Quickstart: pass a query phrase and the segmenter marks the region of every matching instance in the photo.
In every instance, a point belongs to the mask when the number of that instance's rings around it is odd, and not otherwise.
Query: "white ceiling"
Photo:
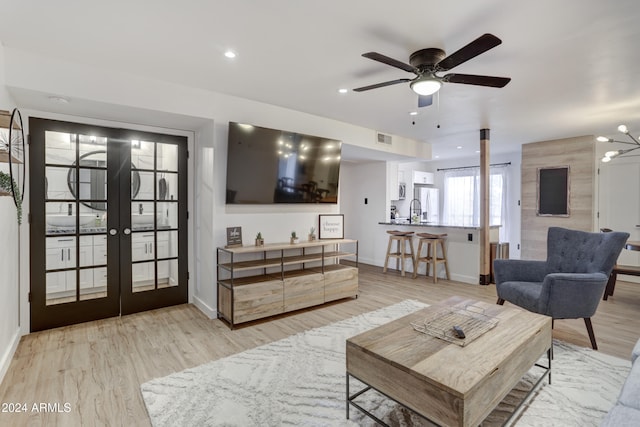
[[[446,158],[471,155],[478,148],[479,128],[490,128],[492,152],[512,151],[522,143],[589,134],[615,136],[617,124],[625,122],[635,134],[640,133],[640,24],[640,3],[636,0],[561,0],[514,1],[510,0],[454,1],[409,0],[393,2],[385,0],[314,1],[286,0],[221,1],[115,0],[102,2],[67,0],[45,2],[33,0],[0,0],[3,18],[0,27],[0,40],[4,46],[85,64],[109,68],[269,103],[432,143],[434,155]],[[417,109],[417,98],[405,83],[362,93],[338,94],[338,88],[351,88],[414,75],[361,57],[364,52],[375,51],[407,63],[411,52],[433,46],[452,53],[484,33],[496,34],[504,43],[456,68],[452,72],[512,77],[512,81],[503,90],[447,83],[440,92],[439,105],[422,108],[415,118],[408,113]],[[223,54],[229,47],[239,54],[233,61],[225,58]]]

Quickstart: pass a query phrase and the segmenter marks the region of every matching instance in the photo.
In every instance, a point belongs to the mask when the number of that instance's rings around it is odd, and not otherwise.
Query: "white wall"
[[[211,261],[215,259],[215,247],[213,239],[215,232],[215,202],[214,204],[216,176],[214,165],[215,150],[214,145],[214,124],[212,120],[195,134],[199,143],[195,149],[195,171],[194,200],[195,204],[194,227],[194,247],[195,283],[191,282],[190,293],[193,303],[211,318],[216,317],[216,305],[211,303],[216,301],[215,286],[210,285],[216,281],[216,265]]]
[[[359,239],[359,261],[367,264],[380,265],[379,259],[384,259],[388,237],[383,228],[377,223],[388,220],[386,213],[387,198],[386,185],[386,162],[373,162],[363,164],[343,163],[341,170],[340,194],[342,211],[345,215],[345,237]]]
[[[376,143],[374,130],[279,107],[208,91],[148,79],[123,72],[115,72],[43,57],[13,49],[6,49],[6,85],[23,108],[47,112],[51,105],[47,100],[49,95],[65,96],[70,100],[68,105],[55,107],[60,113],[78,117],[84,123],[110,121],[191,130],[195,132],[195,143],[192,154],[196,156],[195,171],[190,170],[190,204],[195,236],[190,242],[191,257],[196,265],[190,271],[192,280],[190,286],[194,303],[210,316],[214,316],[216,307],[215,248],[225,244],[225,229],[231,226],[241,226],[244,244],[252,244],[255,234],[260,230],[267,242],[285,242],[293,229],[304,237],[311,226],[317,226],[317,214],[345,212],[347,219],[352,215],[342,205],[349,195],[339,194],[339,205],[234,206],[225,206],[226,156],[228,121],[242,122],[341,140],[347,144],[421,158],[425,158],[430,151],[428,144],[394,137],[399,143],[390,148]],[[348,176],[340,179],[340,191],[350,187]],[[28,304],[24,293],[20,304],[28,314]],[[378,179],[384,184],[387,176],[383,173]],[[345,232],[346,237],[352,237],[347,226]],[[384,190],[375,194],[384,197]]]
[[[19,313],[19,243],[19,228],[16,217],[16,209],[12,197],[0,197],[0,238],[3,248],[0,258],[0,382],[5,375],[20,338]],[[4,48],[0,43],[0,109],[11,111],[15,105],[13,100],[5,88],[4,83],[5,79],[4,68]],[[7,174],[9,170],[7,164],[0,164],[0,169]]]

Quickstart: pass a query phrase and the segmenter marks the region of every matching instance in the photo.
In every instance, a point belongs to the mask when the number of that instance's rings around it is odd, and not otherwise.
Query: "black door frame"
[[[187,138],[178,136],[37,118],[29,118],[30,141],[30,296],[31,332],[158,308],[188,302],[187,181]],[[107,231],[115,228],[117,235],[107,234],[107,296],[103,298],[83,300],[55,305],[46,305],[46,200],[45,187],[46,165],[45,135],[46,131],[91,135],[98,131],[100,135],[113,140],[141,140],[172,144],[178,146],[178,226],[175,230],[178,234],[178,286],[133,293],[131,286],[131,234],[124,234],[125,227],[131,230],[131,162],[123,144],[108,144],[107,168],[110,172],[107,188],[107,200],[118,207],[115,216],[111,210],[107,217]],[[79,277],[80,269],[76,269],[76,288],[79,295],[80,284]],[[76,228],[76,248],[81,234]]]

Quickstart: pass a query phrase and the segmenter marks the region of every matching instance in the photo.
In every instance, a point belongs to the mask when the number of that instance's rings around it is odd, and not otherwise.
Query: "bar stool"
[[[413,244],[413,231],[405,231],[391,230],[386,232],[390,235],[388,244],[383,273],[387,273],[387,267],[389,258],[396,258],[396,270],[400,269],[399,263],[402,262],[401,269],[401,276],[405,276],[405,261],[407,258],[411,260],[414,272],[415,270],[415,262]],[[394,240],[396,243],[396,252],[391,252]],[[407,241],[409,252],[406,251],[407,247]]]
[[[416,256],[413,278],[417,278],[417,271],[421,262],[426,262],[426,276],[429,276],[430,267],[433,267],[433,282],[437,284],[437,268],[438,264],[443,263],[445,268],[446,279],[450,281],[450,276],[448,266],[445,246],[444,244],[447,234],[418,233],[416,235],[420,238]],[[422,249],[423,245],[427,245],[427,251],[426,256],[422,256]],[[442,256],[438,258],[438,244],[440,245]]]

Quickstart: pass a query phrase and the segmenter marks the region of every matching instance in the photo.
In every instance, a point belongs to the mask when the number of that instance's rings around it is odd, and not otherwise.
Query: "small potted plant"
[[[295,231],[292,231],[291,234],[290,240],[290,244],[296,244],[298,240],[298,239],[297,235]]]
[[[261,234],[261,232],[258,232],[255,239],[255,246],[263,246],[264,244],[264,240]]]
[[[308,241],[312,241],[316,240],[315,229],[315,227],[311,227],[308,236]]]

